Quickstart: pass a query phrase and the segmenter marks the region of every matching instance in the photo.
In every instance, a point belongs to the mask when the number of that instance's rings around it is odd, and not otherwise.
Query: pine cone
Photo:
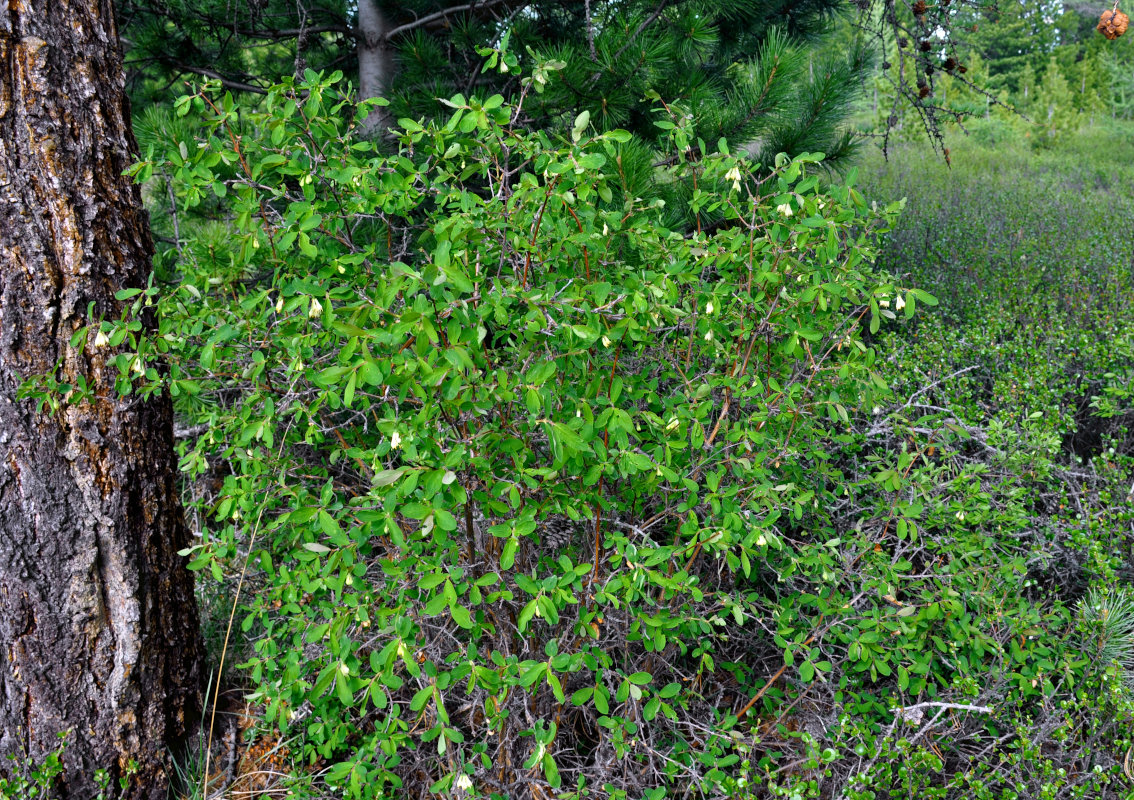
[[[1129,23],[1129,17],[1125,14],[1116,8],[1112,10],[1104,11],[1097,26],[1097,30],[1103,34],[1109,41],[1123,35],[1126,31]]]
[[[547,518],[541,532],[541,543],[548,549],[557,550],[566,546],[571,542],[574,532],[574,525],[568,518],[559,516]]]

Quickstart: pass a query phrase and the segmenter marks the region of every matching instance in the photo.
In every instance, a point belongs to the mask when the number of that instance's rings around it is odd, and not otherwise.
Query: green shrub
[[[56,749],[46,754],[40,762],[23,755],[8,751],[5,762],[0,762],[0,800],[48,800],[59,796],[60,780],[63,773],[63,756],[66,746],[66,739],[72,733],[65,731],[58,735],[60,743]],[[104,769],[95,769],[94,780],[100,791],[91,800],[110,800],[124,796],[137,770],[136,763],[131,759],[126,765],[123,776],[118,779],[117,785],[113,786],[109,773]]]
[[[694,182],[693,209],[713,223],[688,233],[664,228],[663,209],[622,192],[619,167],[624,132],[592,135],[584,113],[567,140],[522,131],[501,98],[451,98],[452,116],[440,127],[402,120],[399,153],[385,157],[349,137],[335,80],[312,75],[270,90],[262,112],[242,113],[211,89],[181,100],[179,112],[200,117],[203,134],[136,168],[140,177],[164,170],[188,210],[213,201],[229,215],[229,240],[193,242],[158,266],[178,284],[135,295],[134,313],[155,304],[161,332],[144,342],[126,325],[105,322],[85,346],[125,346],[117,361],[125,391],[169,390],[202,432],[182,453],[188,475],[212,474],[222,488],[200,495],[209,522],[191,564],[223,580],[247,556],[253,590],[241,628],[255,639],[255,655],[243,664],[270,723],[299,734],[301,759],[332,763],[325,779],[358,798],[467,789],[497,795],[576,790],[610,796],[657,797],[678,786],[719,792],[758,737],[744,715],[765,678],[748,659],[773,657],[803,684],[827,681],[833,664],[806,628],[856,613],[842,587],[805,595],[776,585],[830,581],[838,542],[802,533],[799,521],[823,511],[842,489],[834,451],[858,407],[872,408],[886,393],[863,335],[932,297],[897,285],[872,268],[877,232],[889,226],[897,205],[876,214],[850,185],[822,186],[810,169],[819,156],[784,159],[758,176],[721,141],[711,155],[689,161],[688,117],[675,105],[658,111],[671,151],[668,179]],[[891,674],[887,659],[876,653],[860,662],[869,675]],[[148,365],[154,355],[169,362],[168,379]]]
[[[41,763],[34,763],[25,758],[21,759],[16,753],[6,753],[6,763],[0,764],[0,800],[46,800],[53,796],[56,783],[63,770],[62,757],[65,746],[62,742],[66,734],[60,736],[61,744],[57,749],[47,754]]]

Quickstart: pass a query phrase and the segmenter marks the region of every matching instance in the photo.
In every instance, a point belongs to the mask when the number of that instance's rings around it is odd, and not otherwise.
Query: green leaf
[[[571,702],[573,705],[580,706],[584,704],[590,700],[594,693],[593,687],[585,687],[574,692],[571,697]]]
[[[544,774],[549,784],[553,788],[559,788],[562,781],[558,770],[554,760],[550,753],[546,753],[543,757],[542,763]]]
[[[353,706],[354,702],[353,694],[350,690],[349,685],[349,679],[340,674],[336,682],[336,694],[340,702],[343,706],[348,708]]]
[[[344,545],[348,543],[344,534],[337,521],[329,514],[325,510],[320,510],[318,514],[318,520],[320,527],[324,533],[328,535],[335,544]]]
[[[415,693],[410,703],[410,709],[413,711],[420,711],[433,694],[433,686],[426,686]]]
[[[548,685],[552,690],[552,692],[557,701],[561,703],[565,701],[565,697],[561,682],[557,676],[549,669],[546,674],[546,680]]]
[[[598,711],[604,715],[609,714],[609,695],[605,687],[597,687],[593,697],[595,706]]]
[[[538,608],[535,598],[526,604],[519,614],[517,621],[517,627],[522,632],[526,631],[527,625],[535,615]]]
[[[661,706],[661,700],[655,696],[649,700],[643,710],[643,718],[647,721],[652,721],[656,716]]]
[[[473,628],[473,624],[470,613],[466,608],[460,605],[451,604],[450,609],[451,615],[457,625],[464,629],[469,629]]]
[[[938,302],[937,298],[931,294],[923,290],[914,288],[910,290],[917,300],[929,306],[937,306]]]
[[[519,684],[525,687],[530,687],[542,677],[543,677],[547,669],[547,662],[538,662],[531,666],[521,673],[518,679]]]
[[[311,690],[311,698],[316,699],[322,696],[327,691],[338,672],[338,663],[332,663],[321,670]]]
[[[500,566],[501,570],[506,571],[511,569],[514,563],[519,544],[518,540],[514,535],[506,540],[503,546],[500,559]]]
[[[437,526],[443,530],[448,531],[456,530],[457,526],[457,522],[454,516],[449,511],[442,509],[434,508],[434,518]]]
[[[550,625],[557,625],[559,622],[559,615],[558,610],[550,597],[540,594],[535,599],[541,615]]]
[[[449,601],[443,593],[439,593],[435,595],[423,606],[423,610],[426,615],[432,617],[440,613],[449,606]]]
[[[354,398],[357,380],[357,373],[352,373],[348,379],[343,395],[343,403],[345,407],[350,408]]]
[[[451,243],[448,241],[439,242],[439,244],[434,252],[434,260],[438,267],[443,270],[449,267],[450,263],[450,255]]]
[[[809,661],[804,661],[800,666],[799,672],[801,680],[805,682],[810,682],[813,680],[815,672],[815,666]]]
[[[581,138],[590,122],[590,115],[589,111],[585,110],[577,115],[572,128],[572,140],[577,143]]]
[[[291,512],[288,517],[288,521],[295,524],[301,524],[309,521],[315,517],[320,510],[318,507],[304,507]]]
[[[398,481],[407,469],[403,467],[401,468],[383,470],[375,474],[372,480],[372,485],[376,487],[388,486]]]
[[[578,337],[584,340],[584,344],[588,345],[597,340],[599,334],[592,329],[586,326],[573,324],[569,326],[570,330]]]
[[[565,450],[567,454],[573,454],[588,449],[587,444],[582,437],[568,426],[562,423],[546,421],[549,435],[558,441],[561,447]]]

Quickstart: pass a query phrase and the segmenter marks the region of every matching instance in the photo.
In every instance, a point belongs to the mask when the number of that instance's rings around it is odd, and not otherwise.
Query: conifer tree
[[[517,95],[521,88],[517,71],[483,70],[483,48],[497,46],[506,32],[523,71],[542,61],[563,63],[543,93],[525,105],[532,127],[566,127],[584,109],[597,128],[630,128],[647,145],[658,138],[653,97],[695,113],[695,134],[711,144],[723,136],[736,143],[752,143],[764,159],[781,152],[821,151],[834,161],[850,152],[850,139],[840,127],[869,62],[864,46],[825,55],[817,47],[843,0],[791,0],[773,5],[759,0],[484,0],[464,3],[415,0],[316,3],[267,0],[234,5],[220,0],[129,0],[121,12],[134,94],[150,100],[181,76],[220,78],[230,89],[255,93],[270,81],[305,68],[343,68],[368,95],[384,94],[393,101],[384,121],[446,113],[437,99],[460,93]]]
[[[1094,120],[1110,106],[1110,86],[1107,80],[1107,72],[1102,57],[1102,50],[1092,50],[1089,46],[1085,52],[1079,53],[1081,57],[1066,70],[1072,94],[1072,102],[1075,110]],[[1097,37],[1097,41],[1106,41],[1101,37]]]
[[[1076,129],[1080,122],[1080,116],[1075,107],[1073,94],[1066,78],[1061,70],[1056,58],[1053,54],[1049,59],[1034,101],[1034,110],[1035,120],[1039,127],[1036,142],[1037,146],[1052,146],[1068,133]]]
[[[1061,14],[1060,5],[1049,0],[1002,0],[965,15],[964,23],[970,26],[965,36],[966,49],[981,55],[989,66],[990,79],[989,88],[995,91],[1006,90],[1021,102],[1025,102],[1024,92],[1033,93],[1036,74],[1041,72],[1057,42],[1058,32],[1054,22]]]
[[[1108,88],[1109,110],[1111,116],[1120,119],[1134,119],[1134,70],[1130,61],[1123,57],[1122,53],[1108,50],[1100,55],[1100,61]]]
[[[5,324],[0,339],[0,428],[3,432],[0,500],[0,798],[75,800],[112,796],[121,800],[165,800],[170,794],[171,760],[196,726],[204,656],[191,575],[178,553],[190,540],[177,489],[172,406],[168,396],[120,395],[131,358],[128,344],[103,333],[104,319],[116,319],[147,284],[153,247],[140,192],[123,173],[135,158],[111,4],[105,0],[63,3],[37,1],[11,4],[0,25],[0,174],[4,191],[0,206],[0,300]],[[49,791],[20,783],[26,759],[46,781],[59,772]]]
[[[460,3],[431,0],[345,0],[329,3],[264,0],[233,6],[222,0],[126,0],[122,15],[133,92],[147,105],[169,95],[168,86],[179,79],[214,78],[248,98],[282,76],[306,69],[341,69],[354,80],[360,98],[383,96],[391,102],[360,122],[363,134],[382,135],[403,118],[418,120],[452,113],[440,100],[459,94],[486,97],[499,93],[512,102],[524,92],[525,77],[537,73],[539,82],[525,93],[521,125],[566,134],[582,111],[596,130],[627,129],[635,135],[620,147],[620,188],[628,196],[664,199],[675,227],[696,225],[686,206],[694,186],[657,180],[658,142],[675,119],[688,121],[689,157],[698,158],[702,147],[713,149],[721,138],[747,149],[759,163],[770,166],[778,154],[820,153],[835,167],[854,151],[855,139],[843,124],[871,66],[868,35],[859,32],[848,46],[827,46],[836,15],[848,8],[845,0],[658,0],[482,0]]]

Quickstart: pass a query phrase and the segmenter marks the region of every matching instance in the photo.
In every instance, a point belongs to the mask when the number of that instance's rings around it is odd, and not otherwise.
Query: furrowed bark
[[[191,577],[178,553],[188,539],[176,485],[171,406],[167,396],[144,401],[116,394],[114,352],[89,346],[83,354],[68,344],[76,329],[119,314],[118,289],[143,286],[151,267],[152,243],[138,188],[120,174],[133,160],[134,145],[124,91],[122,63],[110,0],[10,0],[0,12],[0,753],[39,759],[58,745],[57,732],[68,731],[60,796],[85,800],[95,795],[94,771],[105,767],[115,781],[133,759],[138,770],[126,797],[166,800],[169,783],[168,751],[176,748],[199,711],[202,649]],[[52,372],[74,386],[82,377],[93,390],[90,399],[55,410],[16,397],[23,378]]]

